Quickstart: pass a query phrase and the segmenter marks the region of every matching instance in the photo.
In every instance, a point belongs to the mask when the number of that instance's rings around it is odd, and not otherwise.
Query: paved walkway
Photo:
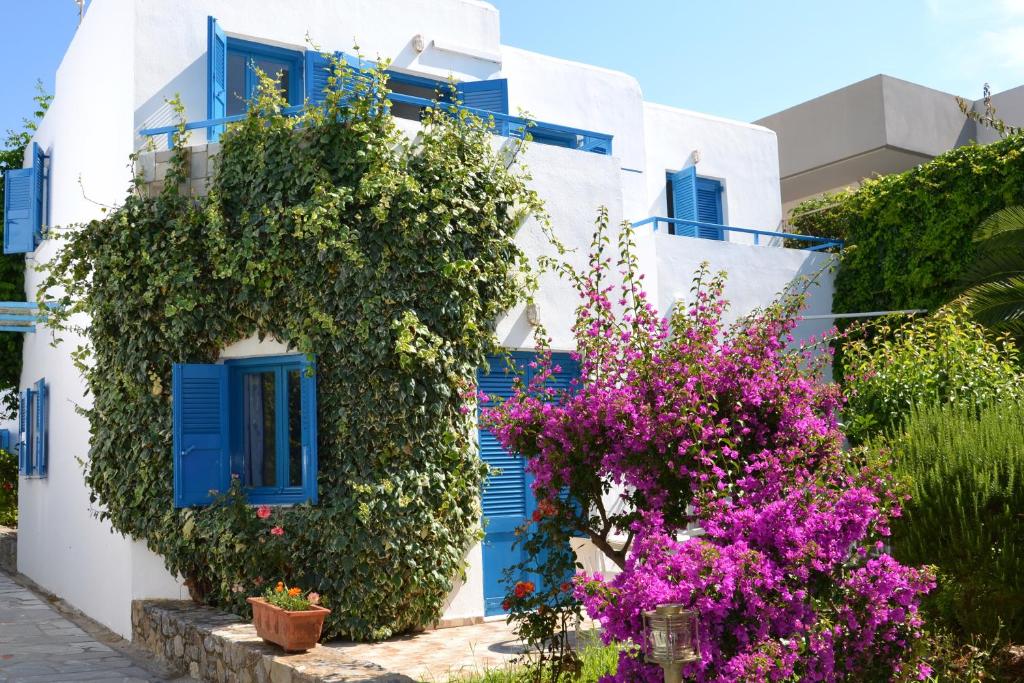
[[[168,677],[143,668],[122,653],[101,642],[58,612],[55,608],[28,589],[18,584],[8,575],[0,571],[0,681],[7,683],[75,683],[79,682],[146,683],[169,680]]]
[[[509,625],[503,619],[475,625],[440,629],[395,638],[377,643],[355,643],[339,641],[329,641],[322,647],[340,652],[352,659],[370,661],[389,671],[406,675],[414,680],[429,683],[443,683],[481,673],[489,669],[506,669],[522,654],[523,648]]]

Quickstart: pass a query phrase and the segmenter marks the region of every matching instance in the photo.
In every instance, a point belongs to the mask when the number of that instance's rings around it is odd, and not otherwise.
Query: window
[[[451,99],[450,89],[446,83],[432,79],[396,72],[388,71],[388,88],[394,93],[415,97],[431,101],[447,101]],[[396,117],[416,121],[421,120],[423,108],[415,104],[392,101],[391,114]]]
[[[304,356],[291,355],[227,361],[217,365],[182,364],[174,366],[174,403],[175,503],[177,507],[206,504],[230,486],[232,476],[238,477],[246,489],[250,503],[298,503],[317,500],[316,389],[313,366]]]
[[[227,51],[226,86],[227,87],[226,116],[244,114],[250,101],[255,94],[258,83],[257,68],[268,75],[279,79],[281,90],[291,106],[302,104],[302,68],[303,58],[302,53],[272,46],[233,38],[227,38]]]
[[[716,240],[724,240],[723,230],[714,226],[722,225],[724,220],[722,199],[723,185],[719,180],[697,176],[695,168],[691,166],[680,171],[667,173],[666,182],[667,212],[668,217],[691,221],[695,224],[676,223],[670,224],[670,233],[678,235]]]
[[[19,473],[25,476],[37,476],[44,479],[48,473],[48,386],[43,378],[21,392],[19,399],[19,438],[18,443]]]

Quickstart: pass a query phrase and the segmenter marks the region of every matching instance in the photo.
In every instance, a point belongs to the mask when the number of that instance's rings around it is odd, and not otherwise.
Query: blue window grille
[[[174,366],[173,379],[175,506],[205,505],[229,487],[232,476],[237,476],[246,489],[249,502],[256,504],[293,504],[317,501],[317,450],[316,389],[314,367],[304,356],[290,355],[227,361],[223,364],[180,364]]]

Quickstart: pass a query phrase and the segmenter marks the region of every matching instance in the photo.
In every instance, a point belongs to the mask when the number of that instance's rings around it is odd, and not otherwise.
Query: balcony
[[[482,110],[398,93],[388,93],[389,103],[407,105],[421,109],[442,107],[454,116],[463,111],[473,114],[486,122],[493,122],[492,132],[500,136],[523,139],[529,136],[534,143],[562,147],[592,153],[611,156],[613,135]],[[188,122],[183,125],[186,131],[206,129],[243,120],[248,114],[238,115]],[[144,137],[166,136],[168,149],[173,148],[173,136],[179,129],[178,125],[142,129],[139,134]],[[281,110],[284,114],[292,116],[302,114],[303,106],[293,106]]]
[[[795,242],[801,245],[799,249],[807,251],[823,251],[831,249],[841,250],[845,244],[841,239],[802,235],[766,230],[735,227],[699,221],[655,216],[633,222],[634,229],[646,225],[653,225],[653,232],[657,233],[663,231],[676,236],[725,242],[730,234],[752,236],[752,245],[759,246],[786,247]]]

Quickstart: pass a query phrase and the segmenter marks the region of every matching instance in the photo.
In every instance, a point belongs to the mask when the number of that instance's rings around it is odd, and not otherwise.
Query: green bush
[[[904,173],[865,180],[860,188],[805,202],[795,209],[791,228],[798,233],[842,237],[849,248],[835,282],[834,310],[845,312],[915,308],[936,309],[960,293],[960,281],[973,255],[972,237],[983,220],[1005,206],[1024,204],[1024,136],[1017,135],[986,145],[968,145],[947,152]]]
[[[18,487],[18,459],[16,454],[0,449],[0,526],[7,526],[12,527],[17,525],[18,507],[17,497]]]
[[[872,327],[870,337],[852,338],[843,347],[845,385],[848,403],[844,412],[845,431],[851,442],[858,443],[881,430],[895,428],[916,404],[923,402],[947,402],[956,400],[979,406],[995,401],[1024,398],[1024,381],[1019,370],[1017,349],[1008,339],[991,339],[984,329],[972,321],[961,304],[952,304],[941,309],[934,314],[897,325],[885,321]]]
[[[1002,622],[1003,634],[1015,643],[1024,640],[1024,444],[1024,403],[1010,402],[979,408],[972,405],[946,404],[914,407],[901,431],[894,430],[873,445],[890,449],[897,477],[908,484],[910,496],[902,517],[894,522],[892,544],[894,555],[902,562],[913,565],[930,564],[938,568],[938,587],[928,599],[928,605],[943,621],[963,634],[994,638]]]

